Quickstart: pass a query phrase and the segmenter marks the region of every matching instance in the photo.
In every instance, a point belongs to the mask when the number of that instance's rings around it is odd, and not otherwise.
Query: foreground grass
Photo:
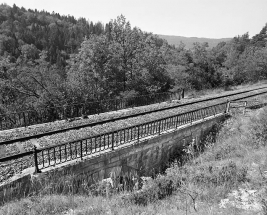
[[[165,173],[154,178],[144,178],[141,190],[129,192],[123,192],[107,195],[106,190],[102,190],[104,195],[94,196],[89,191],[87,195],[75,195],[73,194],[61,195],[54,193],[29,197],[21,200],[9,203],[0,208],[0,214],[10,215],[17,214],[81,214],[183,214],[267,214],[267,152],[266,148],[267,132],[267,108],[251,112],[246,116],[241,115],[232,118],[225,123],[215,138],[212,135],[203,142],[205,149],[202,154],[195,150],[193,144],[186,149],[184,155],[185,164],[181,165],[178,161],[174,161],[171,167],[167,169]]]

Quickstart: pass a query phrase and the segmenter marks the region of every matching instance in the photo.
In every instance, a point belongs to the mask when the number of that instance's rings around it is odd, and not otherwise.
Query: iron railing
[[[51,146],[39,149],[36,149],[35,156],[37,163],[38,170],[43,169],[63,163],[73,160],[78,159],[83,159],[83,157],[103,151],[112,150],[119,146],[139,140],[146,137],[155,135],[159,135],[163,132],[167,131],[171,129],[175,129],[180,126],[221,113],[225,113],[227,109],[227,102],[223,103],[180,114],[145,123],[128,127],[118,130],[74,141],[60,144],[55,146]]]
[[[187,112],[144,123],[137,125],[131,126],[118,130],[93,136],[86,138],[64,143],[61,144],[37,149],[36,147],[31,151],[0,159],[0,163],[11,161],[15,159],[22,159],[32,154],[32,159],[26,159],[22,162],[29,162],[29,166],[35,166],[36,172],[38,172],[43,169],[67,162],[72,160],[81,159],[87,156],[104,151],[114,150],[115,148],[125,144],[132,143],[146,137],[157,135],[167,131],[192,122],[222,113],[227,113],[230,104],[227,102],[222,103]]]
[[[125,109],[130,107],[134,107],[152,104],[176,99],[180,99],[184,97],[184,89],[180,92],[169,93],[171,92],[163,93],[151,94],[139,96],[127,99],[118,99],[104,100],[100,101],[69,105],[44,109],[30,110],[21,112],[17,112],[1,115],[0,116],[0,130],[12,129],[13,128],[24,127],[32,125],[50,122],[70,118],[80,117],[83,115],[92,115],[112,111],[116,111],[121,109]]]

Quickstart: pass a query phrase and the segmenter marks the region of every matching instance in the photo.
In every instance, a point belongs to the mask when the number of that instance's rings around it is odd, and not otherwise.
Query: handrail
[[[211,105],[194,110],[189,111],[177,114],[175,114],[171,116],[165,117],[155,120],[151,120],[147,122],[146,123],[151,123],[156,122],[154,121],[165,120],[168,118],[176,116],[180,116],[192,113],[199,110],[200,111],[204,109],[213,107],[218,105],[227,104],[227,102],[222,102],[220,103],[215,105]],[[111,133],[122,130],[127,129],[138,126],[144,124],[146,124],[144,123],[140,124],[139,124],[131,126],[124,127],[123,129],[120,129],[104,133],[95,135],[85,138],[80,138],[73,141],[68,141],[58,144],[57,146],[66,144],[71,143],[77,142],[78,141],[82,141],[87,139],[91,137],[92,138],[96,137],[100,135],[104,135],[108,133]],[[51,148],[54,146],[49,146],[45,147],[37,149],[37,150],[46,149],[51,147]]]
[[[30,151],[25,152],[14,155],[8,156],[1,158],[0,159],[0,163],[3,162],[4,162],[12,160],[17,159],[31,155],[33,155],[34,151],[30,150]]]
[[[180,126],[208,117],[221,113],[226,113],[228,102],[223,102],[218,104],[205,107],[195,110],[177,114],[159,119],[136,125],[127,127],[109,132],[75,140],[76,141],[65,142],[58,145],[45,147],[37,149],[36,146],[33,150],[8,157],[0,158],[0,163],[24,157],[29,155],[33,155],[36,172],[40,172],[40,170],[62,163],[72,160],[81,159],[85,156],[97,153],[97,152],[111,150],[121,145],[129,143],[133,141],[138,141],[142,138],[154,135],[160,135],[161,133],[170,129],[175,129]]]
[[[112,150],[117,147],[124,144],[129,143],[133,141],[138,141],[142,138],[157,134],[160,134],[165,131],[176,128],[183,125],[190,123],[197,120],[204,119],[207,117],[214,116],[220,113],[225,113],[227,109],[228,102],[224,102],[222,103],[202,108],[196,110],[178,114],[160,119],[140,124],[109,132],[92,136],[86,138],[78,139],[74,141],[62,143],[58,145],[41,148],[36,150],[37,155],[38,159],[38,168],[43,169],[49,167],[72,160],[83,159],[83,157],[103,151]]]

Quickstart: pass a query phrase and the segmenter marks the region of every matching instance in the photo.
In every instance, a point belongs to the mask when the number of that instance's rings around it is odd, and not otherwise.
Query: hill
[[[208,42],[210,48],[212,48],[216,46],[219,43],[223,41],[227,42],[228,41],[232,39],[233,38],[225,38],[217,39],[207,38],[189,37],[178,36],[162,35],[157,35],[161,38],[167,40],[168,43],[177,47],[179,46],[180,42],[183,42],[186,46],[187,49],[189,49],[193,47],[193,43],[197,42],[201,43]]]

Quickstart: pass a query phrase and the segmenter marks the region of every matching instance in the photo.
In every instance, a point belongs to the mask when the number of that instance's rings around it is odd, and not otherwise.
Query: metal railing
[[[40,172],[40,170],[73,160],[82,159],[87,156],[104,151],[114,150],[115,148],[125,144],[131,143],[150,136],[158,135],[169,130],[178,128],[180,126],[208,117],[227,112],[229,107],[229,102],[226,102],[214,105],[195,110],[148,122],[137,125],[131,126],[121,129],[106,133],[100,134],[86,138],[81,139],[52,146],[37,149],[36,147],[31,151],[0,159],[0,163],[11,161],[15,159],[22,159],[32,154],[32,159],[25,159],[24,164],[28,162],[30,166],[35,166],[36,172]]]
[[[139,96],[127,99],[113,99],[77,104],[63,106],[44,109],[31,110],[0,115],[0,130],[13,129],[13,128],[24,127],[37,124],[46,123],[69,118],[81,117],[83,115],[92,115],[111,111],[115,111],[128,108],[152,104],[166,101],[170,100],[179,99],[183,98],[184,94],[184,89],[180,92],[169,93],[171,92],[163,93],[151,94]]]
[[[74,141],[60,144],[55,146],[51,146],[39,149],[35,149],[35,157],[37,164],[36,166],[37,170],[46,168],[77,159],[83,159],[83,157],[103,151],[112,150],[119,146],[139,140],[146,137],[155,135],[159,135],[163,132],[167,131],[171,129],[175,129],[180,126],[221,113],[225,113],[227,109],[228,104],[229,103],[225,102],[220,104],[215,105],[184,113],[141,124],[128,127],[118,130]]]
[[[178,128],[180,126],[202,119],[219,114],[228,112],[229,102],[224,102],[222,103],[183,113],[137,125],[131,126],[121,129],[106,133],[100,134],[86,138],[81,139],[52,146],[37,149],[36,147],[31,151],[26,152],[4,158],[0,158],[0,169],[4,162],[19,160],[25,166],[34,166],[36,171],[39,172],[43,169],[67,162],[72,160],[81,159],[87,156],[104,151],[110,151],[115,149],[115,148],[125,144],[131,143],[150,136],[158,135],[169,130]]]

